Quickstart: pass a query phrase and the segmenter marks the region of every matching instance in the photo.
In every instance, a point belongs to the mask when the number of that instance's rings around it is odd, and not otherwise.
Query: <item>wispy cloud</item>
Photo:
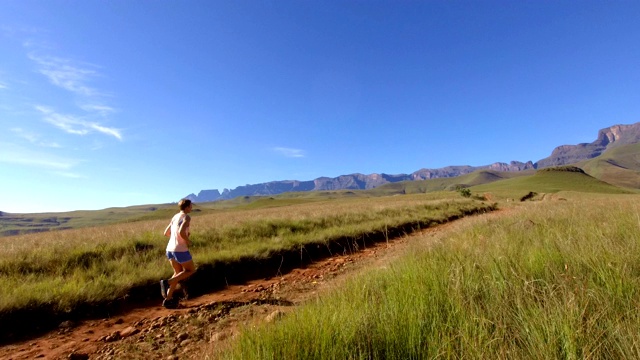
[[[98,104],[83,104],[79,106],[81,107],[80,108],[87,112],[100,114],[101,116],[105,117],[112,113],[116,113],[116,109],[113,108],[109,106]]]
[[[82,135],[86,135],[94,132],[98,132],[103,134],[112,136],[120,140],[122,140],[121,130],[104,126],[98,123],[84,120],[74,115],[61,114],[46,106],[36,106],[35,108],[43,114],[45,121],[66,132],[71,134]]]
[[[0,90],[8,89],[8,86],[4,83],[1,81],[0,82]]]
[[[92,81],[103,76],[99,71],[100,67],[96,65],[77,61],[71,59],[38,54],[38,49],[44,49],[39,45],[30,43],[23,45],[30,50],[28,58],[33,61],[38,72],[46,77],[50,83],[75,95],[74,103],[84,112],[80,115],[73,113],[62,114],[47,106],[36,106],[37,110],[43,114],[45,121],[70,134],[83,135],[94,133],[115,137],[119,140],[123,139],[122,130],[103,124],[112,114],[118,112],[115,108],[105,103],[110,95],[90,85]]]
[[[100,76],[100,74],[95,70],[96,66],[87,64],[78,65],[68,59],[64,59],[56,57],[47,56],[43,57],[29,54],[28,57],[38,65],[38,71],[47,77],[51,83],[64,89],[76,94],[89,97],[103,95],[95,89],[87,85],[91,78]]]
[[[58,148],[62,147],[57,143],[53,142],[47,142],[42,140],[40,135],[21,128],[13,128],[9,130],[14,133],[19,137],[26,140],[32,144],[37,145],[42,147],[53,148]]]
[[[305,151],[300,149],[287,148],[283,147],[276,147],[272,149],[272,150],[286,157],[295,158],[300,158],[305,157]]]
[[[23,37],[26,35],[31,35],[44,32],[41,28],[30,26],[11,26],[4,24],[0,26],[0,33],[4,36],[10,38]]]
[[[78,164],[78,160],[69,159],[42,152],[39,152],[24,148],[14,144],[0,143],[0,163],[5,163],[23,165],[59,171],[68,171]]]

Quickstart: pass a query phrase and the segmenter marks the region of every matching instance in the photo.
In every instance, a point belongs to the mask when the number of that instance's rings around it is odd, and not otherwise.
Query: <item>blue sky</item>
[[[543,159],[558,145],[592,142],[601,128],[640,121],[640,1],[261,1],[0,0],[0,210],[7,212],[65,211],[172,202],[203,189],[221,189],[276,180],[308,180],[354,173],[410,173],[420,169]]]

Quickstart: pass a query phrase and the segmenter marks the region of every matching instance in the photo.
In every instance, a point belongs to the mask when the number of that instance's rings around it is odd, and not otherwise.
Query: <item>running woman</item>
[[[180,212],[174,215],[165,230],[164,233],[169,239],[166,249],[166,255],[169,260],[174,272],[173,276],[169,279],[164,279],[160,281],[161,293],[164,298],[163,306],[170,309],[178,308],[178,300],[174,297],[174,293],[179,283],[192,275],[195,271],[195,265],[189,252],[190,238],[190,232],[189,230],[191,218],[188,214],[192,211],[193,203],[188,199],[181,199],[178,204]]]

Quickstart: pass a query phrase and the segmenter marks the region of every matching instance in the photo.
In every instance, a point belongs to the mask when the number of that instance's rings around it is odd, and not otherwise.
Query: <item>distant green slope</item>
[[[177,204],[161,204],[159,205],[142,205],[118,208],[110,208],[99,210],[93,210],[50,213],[28,213],[24,214],[0,212],[0,237],[54,230],[60,230],[98,226],[120,223],[164,219],[169,220],[178,210]],[[359,196],[370,196],[361,191],[343,191],[286,193],[272,197],[258,196],[245,196],[228,200],[195,204],[192,215],[197,216],[217,211],[238,210],[253,208],[263,208],[285,206],[331,199]]]
[[[614,148],[595,158],[575,164],[590,175],[608,183],[625,188],[640,189],[640,143]]]
[[[161,205],[146,205],[117,208],[110,208],[99,210],[73,211],[69,212],[16,214],[4,212],[0,213],[0,236],[5,236],[37,232],[94,226],[114,224],[123,222],[155,219],[170,213],[167,209],[176,207],[166,204]]]
[[[406,194],[431,192],[447,190],[453,190],[457,187],[467,187],[495,182],[506,179],[530,175],[535,171],[509,172],[501,172],[489,170],[481,170],[472,173],[456,177],[448,178],[440,178],[417,181],[409,181],[386,184],[372,190],[368,190],[371,194],[380,195],[386,195],[402,193]]]
[[[517,198],[521,197],[530,192],[543,193],[556,193],[562,191],[568,191],[611,194],[616,194],[635,193],[635,192],[615,186],[595,178],[583,172],[577,167],[568,166],[559,168],[546,168],[538,171],[532,175],[497,181],[492,183],[475,186],[470,189],[474,192],[483,193],[487,192]]]
[[[620,194],[637,192],[620,188],[640,189],[640,144],[634,144],[613,149],[599,157],[579,164],[589,174],[563,171],[553,171],[554,168],[516,172],[503,172],[483,170],[457,177],[390,183],[371,190],[347,190],[300,192],[285,193],[268,197],[262,196],[248,196],[222,201],[195,204],[194,216],[214,211],[239,210],[250,208],[276,207],[302,203],[360,197],[371,197],[404,194],[429,193],[443,192],[441,196],[449,196],[447,192],[461,188],[470,188],[473,193],[479,194],[492,193],[499,197],[519,198],[530,192],[543,193],[553,193],[561,191],[569,191]],[[5,236],[33,232],[114,224],[115,223],[169,218],[177,209],[175,204],[133,206],[124,208],[112,208],[94,211],[77,211],[61,213],[20,214],[0,213],[0,236]]]

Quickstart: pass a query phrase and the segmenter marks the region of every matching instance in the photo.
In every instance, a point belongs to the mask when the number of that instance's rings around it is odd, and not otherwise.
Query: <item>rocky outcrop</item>
[[[401,174],[393,175],[376,173],[367,175],[358,173],[338,176],[334,178],[322,177],[308,181],[287,180],[241,186],[231,190],[225,189],[221,193],[217,190],[203,190],[197,195],[191,194],[186,197],[196,202],[204,202],[230,199],[240,196],[266,196],[295,191],[326,191],[350,189],[371,189],[387,183],[456,177],[480,170],[490,170],[504,172],[512,172],[573,164],[583,160],[597,157],[607,150],[617,146],[632,144],[640,142],[640,123],[628,125],[616,125],[600,130],[597,139],[591,143],[583,143],[575,145],[564,145],[556,147],[550,156],[535,163],[531,161],[524,162],[514,161],[507,163],[498,162],[483,166],[451,166],[435,169],[421,169],[410,174]]]
[[[441,178],[454,177],[467,174],[477,170],[484,167],[462,166],[448,166],[448,167],[436,169],[422,169],[415,172],[411,174],[411,180],[424,180],[436,178]]]
[[[198,193],[198,195],[192,194],[194,193],[190,194],[185,198],[195,201],[197,200],[201,202],[215,201],[220,199],[222,195],[221,194],[217,189],[213,189],[215,190],[203,190]]]
[[[498,171],[503,172],[514,172],[528,170],[535,169],[535,166],[533,162],[529,161],[525,163],[517,161],[511,161],[509,164],[498,162],[488,166],[488,170]]]
[[[409,175],[398,175],[376,174],[367,175],[359,174],[352,174],[350,175],[344,175],[334,178],[322,177],[309,181],[287,180],[241,186],[231,190],[225,189],[220,193],[216,190],[204,190],[197,194],[199,195],[191,194],[185,197],[195,202],[204,202],[231,199],[240,196],[261,196],[274,195],[286,192],[305,191],[326,191],[348,189],[371,189],[386,183],[400,181],[410,180]]]
[[[555,148],[550,156],[537,162],[535,168],[543,168],[553,166],[559,166],[572,164],[599,156],[607,150],[619,146],[632,144],[640,142],[640,123],[636,123],[629,125],[616,125],[600,130],[598,134],[598,138],[592,143],[582,143],[575,145],[562,145]]]
[[[500,171],[517,171],[532,169],[534,165],[531,161],[524,163],[513,161],[509,163],[495,163],[490,165],[477,167],[469,166],[451,166],[439,169],[422,169],[410,174],[399,174],[395,175],[374,173],[367,175],[358,173],[338,176],[334,178],[322,177],[309,181],[287,180],[241,186],[231,190],[225,189],[221,193],[217,190],[201,190],[198,195],[192,194],[185,197],[195,202],[204,202],[226,200],[241,196],[264,196],[275,195],[286,192],[307,191],[363,190],[372,189],[384,184],[405,181],[423,180],[437,178],[461,176],[479,170],[486,169]]]
[[[607,150],[613,147],[632,144],[640,142],[640,122],[635,124],[627,125],[616,125],[599,131],[598,138],[595,142],[599,143],[607,148]]]
[[[367,175],[356,173],[358,174],[344,175],[334,178],[322,177],[314,180],[314,190],[335,190],[350,189],[354,190],[359,189],[371,189],[386,183],[410,180],[409,175],[401,175],[373,174]]]
[[[602,154],[605,149],[605,147],[592,143],[588,144],[586,143],[582,143],[577,145],[563,145],[555,148],[550,156],[537,162],[537,168],[542,168],[554,166],[558,166],[575,163],[584,160],[596,157]]]

